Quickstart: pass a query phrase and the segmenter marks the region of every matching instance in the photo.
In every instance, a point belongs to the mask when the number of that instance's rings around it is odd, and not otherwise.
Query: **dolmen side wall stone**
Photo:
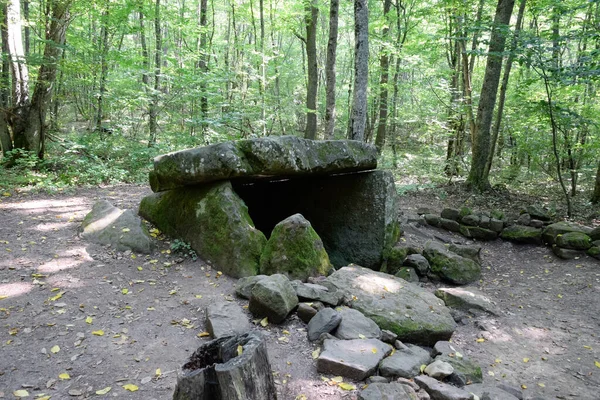
[[[235,277],[251,276],[260,273],[260,259],[268,238],[276,224],[297,213],[307,219],[321,239],[333,266],[337,268],[352,263],[379,270],[387,252],[398,239],[400,233],[396,205],[396,192],[393,178],[389,172],[376,170],[377,154],[375,147],[361,142],[344,140],[316,141],[287,136],[242,140],[176,152],[157,157],[150,178],[152,190],[157,192],[142,199],[139,214],[168,235],[186,241],[203,258],[228,275]]]

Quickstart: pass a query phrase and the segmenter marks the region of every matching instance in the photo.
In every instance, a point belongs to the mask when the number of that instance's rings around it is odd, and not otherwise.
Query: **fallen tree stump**
[[[259,332],[250,332],[244,334],[219,338],[200,346],[183,366],[173,396],[173,400],[277,400],[277,395],[264,338]]]

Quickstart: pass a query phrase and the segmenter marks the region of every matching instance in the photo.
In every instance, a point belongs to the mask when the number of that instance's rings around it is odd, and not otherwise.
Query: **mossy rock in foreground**
[[[593,257],[597,259],[600,259],[600,246],[595,246],[588,249],[587,254],[591,257]]]
[[[541,238],[542,233],[541,229],[528,226],[520,225],[511,225],[502,230],[500,236],[502,239],[514,242],[526,244],[541,244],[542,236]]]
[[[262,274],[270,275],[278,273],[284,274],[292,280],[298,279],[305,282],[308,277],[328,274],[332,266],[322,241],[309,222],[300,214],[294,214],[277,224],[274,228],[261,256],[260,263],[260,270]]]
[[[560,247],[568,249],[583,250],[587,250],[592,246],[592,242],[591,238],[587,235],[581,232],[569,232],[564,234],[558,235],[555,239],[556,245]]]
[[[426,243],[423,255],[428,261],[431,267],[431,272],[446,281],[456,284],[466,284],[478,280],[481,275],[481,266],[472,260],[451,252],[442,244],[431,241]]]
[[[260,257],[266,243],[265,235],[255,228],[244,202],[233,190],[229,181],[171,190],[146,196],[140,204],[139,214],[154,224],[167,235],[184,240],[197,252],[200,257],[213,263],[216,268],[235,278],[257,275]]]

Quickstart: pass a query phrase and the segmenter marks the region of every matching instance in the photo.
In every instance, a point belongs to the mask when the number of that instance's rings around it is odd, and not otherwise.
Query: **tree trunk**
[[[368,64],[369,51],[368,44],[368,11],[367,0],[354,0],[355,34],[355,56],[353,104],[351,119],[351,140],[364,141],[367,115]]]
[[[333,139],[335,126],[336,112],[336,60],[337,46],[338,26],[339,4],[339,0],[330,0],[329,30],[329,34],[327,50],[327,55],[325,71],[326,79],[326,94],[325,135],[325,139]]]
[[[600,163],[599,161],[595,180],[595,184],[594,189],[592,196],[590,200],[593,204],[599,204],[600,202]]]
[[[498,0],[490,41],[489,51],[478,109],[472,148],[472,163],[467,183],[476,190],[486,190],[489,186],[489,178],[486,172],[486,166],[490,150],[490,131],[502,66],[502,55],[505,46],[507,26],[509,24],[515,0]]]
[[[206,30],[207,22],[207,15],[208,5],[207,0],[201,0],[200,2],[199,19],[201,30],[198,50],[200,57],[198,66],[202,75],[200,87],[201,95],[200,99],[201,123],[201,133],[205,141],[208,128],[208,107],[207,86],[206,84],[208,68],[208,63],[207,34]]]
[[[155,145],[157,138],[157,121],[158,107],[160,88],[161,61],[162,49],[162,37],[160,11],[160,0],[155,0],[155,7],[154,21],[155,35],[154,85],[148,110],[149,120],[149,138],[148,147],[151,147]]]
[[[375,142],[378,151],[380,154],[385,144],[387,124],[388,106],[388,89],[389,67],[389,52],[383,47],[380,58],[380,70],[379,101],[379,119],[377,127],[377,132]],[[384,19],[388,20],[388,16],[391,6],[391,0],[384,0]],[[389,28],[386,24],[382,31],[382,41],[385,45],[389,30]]]
[[[308,80],[307,85],[307,96],[306,100],[307,116],[305,131],[305,138],[310,139],[315,139],[317,131],[317,112],[316,108],[317,102],[318,76],[317,54],[316,43],[318,13],[318,9],[315,0],[305,2],[306,43],[307,69]]]
[[[102,123],[104,111],[104,95],[106,91],[106,84],[108,69],[108,63],[107,59],[109,46],[109,41],[108,24],[109,12],[107,8],[102,12],[101,21],[102,26],[101,29],[101,35],[100,50],[101,62],[100,60],[101,70],[99,84],[99,94],[97,100],[97,109],[95,125],[97,131],[102,131]],[[106,7],[108,7],[107,3]]]
[[[277,393],[267,352],[266,343],[261,333],[255,331],[241,335],[221,337],[206,343],[197,349],[184,366],[179,376],[173,397],[174,400],[196,399],[201,400],[277,400]]]
[[[10,74],[9,76],[10,65],[8,57],[2,57],[2,69],[0,73],[0,145],[4,156],[7,156],[7,153],[13,149],[13,143],[8,129],[7,116],[7,111],[9,107],[9,96]],[[8,28],[7,3],[3,2],[1,6],[2,20],[2,24],[0,28],[2,44],[2,54],[9,54],[8,43]]]
[[[510,52],[506,61],[498,101],[498,108],[495,121],[492,129],[491,146],[486,166],[485,175],[488,176],[492,165],[502,120],[506,94],[513,62],[515,58],[515,52],[518,38],[521,29],[526,2],[526,0],[521,0],[518,13],[514,34],[511,45]]]

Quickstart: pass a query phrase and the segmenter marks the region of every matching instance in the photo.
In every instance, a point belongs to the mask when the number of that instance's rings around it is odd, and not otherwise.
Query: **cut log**
[[[199,347],[183,366],[179,376],[172,400],[277,400],[277,395],[264,338],[259,332],[254,331],[244,334],[224,337],[213,340]]]

